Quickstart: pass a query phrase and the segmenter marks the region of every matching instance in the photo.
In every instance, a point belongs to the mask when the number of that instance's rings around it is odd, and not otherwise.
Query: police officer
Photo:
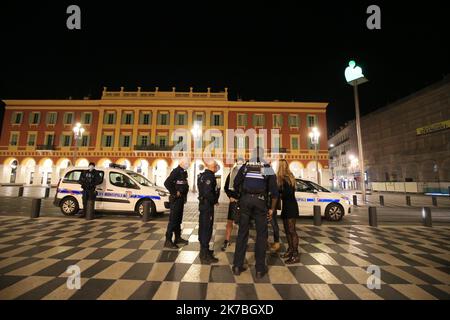
[[[199,192],[199,209],[200,213],[199,218],[199,240],[201,248],[200,251],[200,259],[202,263],[215,263],[219,260],[214,256],[213,251],[209,249],[209,244],[212,236],[214,219],[214,206],[218,205],[218,201],[220,193],[220,190],[217,186],[215,175],[219,168],[217,162],[213,161],[207,164],[207,169],[199,175],[197,184]]]
[[[88,200],[92,200],[95,202],[96,197],[97,193],[96,190],[96,186],[100,184],[102,179],[99,173],[95,168],[95,164],[93,162],[89,162],[88,170],[83,171],[80,176],[79,182],[83,190],[82,192],[83,210],[83,214],[86,214]]]
[[[188,245],[188,241],[182,238],[181,237],[181,225],[183,217],[184,204],[186,204],[189,187],[187,179],[188,175],[186,169],[188,163],[186,159],[181,159],[179,164],[171,173],[164,183],[164,186],[169,190],[170,194],[169,200],[170,204],[170,210],[169,221],[166,233],[166,239],[164,247],[174,249],[178,249],[178,244]],[[174,233],[175,235],[175,241],[172,240]]]
[[[268,231],[267,224],[272,218],[272,213],[276,211],[276,207],[278,195],[278,189],[274,172],[270,165],[260,159],[264,153],[263,148],[257,147],[253,152],[249,162],[242,166],[237,175],[234,182],[234,189],[240,191],[240,210],[239,229],[236,244],[233,266],[233,274],[238,275],[247,269],[243,266],[247,247],[249,232],[249,221],[252,216],[255,220],[256,228],[255,261],[256,259],[256,278],[262,278],[267,272],[267,268],[265,259],[265,255],[268,238]],[[272,198],[269,207],[267,202],[269,192]]]

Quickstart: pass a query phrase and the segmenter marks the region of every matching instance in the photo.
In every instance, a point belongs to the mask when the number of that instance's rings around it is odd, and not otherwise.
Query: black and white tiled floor
[[[239,276],[234,276],[231,270],[234,248],[234,243],[223,253],[219,248],[223,241],[226,226],[222,221],[215,224],[213,240],[219,263],[204,266],[199,262],[198,224],[192,221],[183,223],[183,236],[189,239],[190,244],[177,250],[167,250],[163,248],[165,222],[114,221],[104,220],[86,221],[82,219],[42,218],[34,220],[16,217],[0,217],[0,299],[224,299],[444,299],[450,299],[450,227],[384,227],[376,229],[365,226],[346,226],[342,225],[318,227],[299,225],[301,260],[299,264],[288,266],[277,256],[267,255],[269,273],[262,279],[255,279],[253,246],[254,232],[252,230],[247,259],[250,269]],[[81,271],[81,290],[71,290],[67,288],[67,267],[77,265]],[[381,271],[381,289],[367,289],[368,265],[380,266]]]

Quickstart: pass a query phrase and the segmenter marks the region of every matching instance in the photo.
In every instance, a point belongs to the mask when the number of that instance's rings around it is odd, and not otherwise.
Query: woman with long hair
[[[283,220],[284,228],[288,243],[288,250],[281,257],[285,259],[285,264],[292,264],[297,263],[300,261],[298,249],[299,239],[296,230],[296,219],[299,215],[299,211],[295,195],[296,180],[293,174],[289,168],[289,163],[284,159],[280,159],[277,174],[277,183],[280,193],[280,197],[282,201],[282,208],[281,217]]]

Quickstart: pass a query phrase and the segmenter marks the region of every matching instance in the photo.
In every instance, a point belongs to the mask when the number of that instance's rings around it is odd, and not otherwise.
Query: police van
[[[154,186],[147,178],[133,171],[126,170],[125,166],[114,164],[110,164],[109,168],[96,168],[101,178],[101,183],[96,187],[97,197],[95,203],[95,210],[102,211],[131,212],[135,212],[136,214],[143,215],[143,201],[150,201],[150,213],[153,214],[164,212],[169,208],[169,192],[163,187]],[[79,180],[81,173],[89,168],[76,167],[72,167],[65,170],[63,177],[59,181],[54,201],[54,205],[60,207],[62,214],[69,216],[74,215],[83,207],[82,194],[82,190]]]
[[[324,214],[327,219],[331,221],[338,221],[342,219],[345,214],[351,212],[351,203],[348,197],[338,193],[332,192],[321,186],[313,182],[296,178],[296,190],[295,194],[299,209],[301,215],[312,215],[314,206],[316,205],[321,207],[321,213]]]

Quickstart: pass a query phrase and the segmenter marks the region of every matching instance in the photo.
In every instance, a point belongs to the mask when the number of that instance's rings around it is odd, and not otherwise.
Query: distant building
[[[450,79],[448,75],[444,80],[427,87],[413,94],[366,115],[361,118],[361,124],[367,182],[424,182],[441,183],[441,189],[446,189],[450,181]],[[335,185],[339,183],[347,170],[347,176],[359,176],[358,169],[349,169],[350,153],[357,157],[356,131],[354,122],[350,122],[346,127],[333,135],[329,140],[329,144],[336,145],[329,150],[330,154],[330,165]],[[358,166],[357,158],[353,165]]]
[[[328,165],[326,111],[327,103],[235,101],[228,100],[228,92],[194,92],[191,87],[189,92],[161,91],[157,88],[153,91],[123,91],[108,91],[105,87],[100,100],[5,100],[5,111],[0,142],[0,184],[55,185],[61,176],[61,172],[70,165],[85,166],[92,160],[100,167],[116,162],[142,174],[158,185],[162,185],[170,170],[179,163],[173,157],[172,150],[175,145],[181,146],[177,153],[192,159],[189,173],[190,185],[193,185],[194,172],[199,172],[203,166],[203,152],[207,147],[221,168],[219,176],[226,175],[238,155],[248,158],[250,151],[257,145],[264,147],[266,155],[276,168],[278,158],[286,158],[295,176],[316,180],[315,152],[308,135],[312,127],[317,127],[321,133],[318,155],[319,169],[324,185],[328,185],[330,180]],[[74,139],[73,127],[79,122],[85,130],[77,148]],[[191,131],[196,124],[200,127],[198,139],[192,136]],[[230,138],[226,130],[239,130],[243,133]],[[247,134],[250,129],[257,133],[254,137]],[[193,170],[195,162],[197,170]]]

